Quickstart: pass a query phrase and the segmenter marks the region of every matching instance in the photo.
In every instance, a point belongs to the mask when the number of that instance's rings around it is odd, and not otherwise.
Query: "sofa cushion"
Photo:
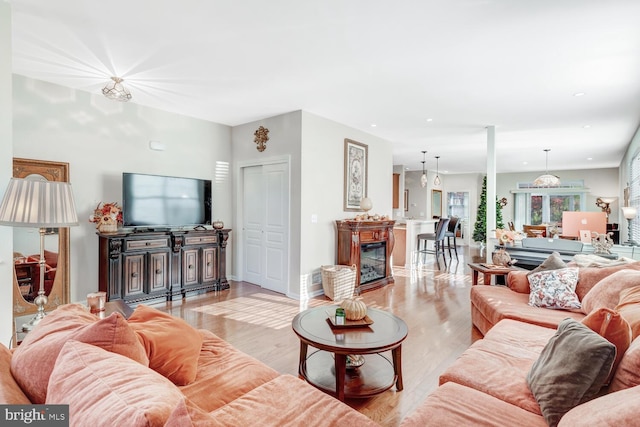
[[[609,379],[611,378],[624,354],[627,350],[632,340],[631,335],[631,329],[628,323],[620,314],[613,310],[606,308],[600,308],[595,310],[582,320],[582,323],[616,346],[616,356]]]
[[[25,405],[31,403],[13,377],[10,371],[10,367],[12,354],[8,348],[1,344],[0,345],[0,402],[4,404],[12,404]]]
[[[526,382],[526,375],[555,330],[538,326],[510,320],[502,320],[491,329],[483,339],[475,342],[463,352],[461,356],[443,372],[439,379],[440,385],[450,382],[454,382],[475,389],[540,416],[540,409]],[[523,342],[518,344],[518,337],[523,337]]]
[[[53,369],[47,393],[46,404],[69,404],[70,425],[99,426],[162,426],[182,397],[178,388],[167,379],[150,369],[121,355],[108,352],[98,347],[71,340],[64,344]]]
[[[558,331],[550,340],[532,366],[527,376],[527,383],[537,402],[545,419],[550,426],[556,426],[562,416],[572,408],[594,397],[602,387],[611,371],[616,351],[615,346],[584,325],[572,319],[565,319],[558,327]]]
[[[595,267],[579,268],[579,276],[578,283],[576,287],[576,293],[581,301],[591,288],[604,278],[618,271],[625,269],[640,270],[640,261],[636,262],[608,267]]]
[[[187,385],[195,380],[198,360],[202,343],[202,338],[199,332],[183,320],[145,305],[138,305],[127,321],[136,333],[145,349],[149,359],[149,367],[168,378],[177,385]]]
[[[211,411],[223,406],[255,388],[277,377],[279,373],[258,360],[235,348],[229,343],[207,330],[198,330],[203,340],[200,356],[198,360],[198,367],[195,381],[188,385],[179,387],[182,393],[193,403],[207,412]]]
[[[140,344],[136,335],[120,313],[114,313],[103,319],[99,319],[80,304],[71,304],[61,306],[49,313],[25,338],[21,344],[14,352],[11,362],[11,372],[21,388],[29,398],[32,403],[41,404],[45,402],[46,393],[50,375],[62,346],[69,340],[75,340],[101,347],[109,351],[121,354],[147,366],[148,360],[144,349]]]
[[[512,291],[508,288],[503,286],[473,286],[470,291],[470,297],[472,304],[472,314],[476,319],[475,311],[480,313],[490,326],[497,324],[501,319],[511,319],[555,329],[562,320],[568,317],[580,320],[586,316],[580,311],[551,310],[539,308],[528,305],[529,295]],[[490,328],[480,329],[484,333]]]
[[[567,265],[562,259],[557,251],[553,251],[550,256],[546,258],[543,262],[531,271],[528,273],[531,274],[536,273],[541,271],[545,271],[561,269],[567,267]]]
[[[630,325],[632,333],[632,339],[634,339],[640,335],[640,286],[635,286],[621,291],[619,302],[615,309]]]
[[[633,426],[637,425],[640,418],[640,405],[636,404],[640,401],[640,386],[602,396],[582,404],[572,409],[563,416],[558,425],[560,427],[582,427],[605,426]]]
[[[563,268],[565,269],[548,270],[530,274],[528,278],[531,288],[529,296],[529,305],[536,307],[556,309],[569,309],[580,308],[580,302],[575,292],[578,279],[578,268]]]
[[[290,375],[282,375],[254,389],[235,400],[211,413],[214,422],[206,426],[247,426],[274,427],[289,426],[293,427],[302,426],[308,427],[341,426],[375,427],[379,425],[366,416],[299,379]]]
[[[490,395],[456,383],[448,382],[441,386],[428,396],[420,406],[401,422],[400,427],[421,427],[428,426],[449,427],[482,426],[486,427],[509,426],[548,427],[542,415],[537,415],[518,407],[505,402]]]
[[[601,280],[595,285],[591,289],[582,299],[582,310],[586,315],[597,308],[604,307],[614,309],[619,302],[620,296],[620,292],[625,289],[640,285],[640,271],[636,270],[625,269],[615,272]]]
[[[614,374],[609,390],[613,392],[633,387],[640,386],[640,338],[636,338],[631,344],[621,360]]]

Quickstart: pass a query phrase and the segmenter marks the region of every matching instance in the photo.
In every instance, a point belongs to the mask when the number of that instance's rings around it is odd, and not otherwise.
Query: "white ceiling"
[[[544,148],[550,148],[549,170],[616,167],[640,122],[640,0],[258,0],[110,0],[10,0],[13,16],[13,72],[98,94],[111,75],[123,77],[133,96],[133,102],[233,126],[296,110],[304,110],[387,139],[393,143],[394,163],[421,170],[422,150],[427,150],[427,169],[436,169],[434,156],[440,155],[440,172],[478,172],[486,169],[486,125],[496,125],[498,172],[545,170]]]

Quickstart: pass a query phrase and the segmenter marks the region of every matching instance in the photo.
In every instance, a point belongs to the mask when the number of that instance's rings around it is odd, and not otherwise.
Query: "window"
[[[514,221],[517,229],[522,229],[522,225],[536,225],[554,223],[561,223],[562,219],[562,213],[565,211],[582,211],[586,210],[586,194],[582,181],[573,182],[563,183],[563,186],[558,188],[538,188],[532,187],[530,183],[518,183],[518,190],[513,191],[515,194],[515,216]],[[640,193],[638,201],[640,202]]]
[[[635,154],[631,162],[630,167],[629,199],[629,205],[636,208],[640,213],[640,151]],[[630,235],[631,239],[637,242],[640,235],[640,222],[637,217],[631,221],[631,231]]]

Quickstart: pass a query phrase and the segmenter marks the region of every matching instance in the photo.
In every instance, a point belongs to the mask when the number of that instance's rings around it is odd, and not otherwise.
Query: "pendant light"
[[[548,173],[548,154],[551,149],[544,149],[546,155],[546,159],[545,174],[538,176],[533,182],[534,187],[558,187],[560,184],[560,180],[558,176],[553,175]]]
[[[427,151],[422,151],[423,155],[422,168],[421,185],[423,188],[426,187],[427,183],[427,176],[425,170],[426,155]]]
[[[436,176],[434,180],[434,186],[440,186],[441,184],[441,180],[439,176],[439,157],[441,156],[435,156],[437,163]]]
[[[124,79],[117,77],[111,77],[111,81],[106,84],[102,91],[103,95],[109,99],[122,102],[126,102],[130,100],[132,96],[130,92],[122,83]]]

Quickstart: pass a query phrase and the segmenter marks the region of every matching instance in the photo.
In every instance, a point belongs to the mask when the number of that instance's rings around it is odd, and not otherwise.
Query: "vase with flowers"
[[[100,202],[95,209],[93,213],[89,218],[89,221],[96,224],[98,231],[103,233],[116,232],[118,225],[123,222],[122,211],[121,207],[116,202],[104,203]]]

